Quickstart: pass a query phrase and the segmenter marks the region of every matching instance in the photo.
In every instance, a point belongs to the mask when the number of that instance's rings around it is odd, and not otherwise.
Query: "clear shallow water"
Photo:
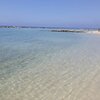
[[[54,100],[99,100],[100,98],[100,84],[99,86],[100,80],[100,49],[99,44],[100,46],[100,36],[98,35],[83,34],[71,33],[51,32],[46,30],[36,29],[0,29],[0,100]]]

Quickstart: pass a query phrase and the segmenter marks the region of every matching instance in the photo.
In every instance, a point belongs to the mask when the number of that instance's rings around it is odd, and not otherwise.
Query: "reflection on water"
[[[1,100],[55,100],[88,100],[99,100],[100,98],[100,91],[99,87],[100,77],[100,46],[99,48],[100,42],[100,36],[93,35],[89,35],[73,33],[72,33],[50,32],[50,31],[38,29],[0,29],[0,96]]]

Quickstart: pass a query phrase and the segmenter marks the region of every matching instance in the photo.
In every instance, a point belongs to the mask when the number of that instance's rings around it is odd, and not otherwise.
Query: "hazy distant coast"
[[[39,28],[41,28],[40,27],[27,26],[0,26],[0,28]],[[42,28],[43,28],[45,27],[41,27]]]
[[[60,28],[65,29],[64,27],[50,27],[38,26],[0,26],[0,28],[36,28],[49,29],[62,29]]]
[[[0,26],[0,28],[37,28],[48,29],[52,29],[49,31],[54,32],[69,32],[78,33],[82,33],[95,34],[100,34],[100,29],[68,29],[61,27],[42,27],[28,26]]]

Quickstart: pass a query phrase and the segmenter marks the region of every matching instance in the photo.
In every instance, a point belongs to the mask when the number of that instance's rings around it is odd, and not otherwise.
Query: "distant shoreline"
[[[40,26],[0,26],[0,28],[37,28],[50,29],[67,29],[64,27],[48,27],[42,26],[44,27]]]
[[[0,26],[0,28],[46,28],[44,27],[39,27],[27,26]]]
[[[72,28],[72,29],[67,28],[69,29],[62,27],[37,27],[33,26],[35,27],[31,26],[0,26],[0,28],[35,28],[48,29],[53,29],[49,31],[54,32],[69,32],[78,33],[82,33],[95,34],[100,34],[100,29],[76,29]]]
[[[79,28],[75,27],[77,28],[73,27],[75,28],[71,27],[61,27],[49,26],[45,27],[47,26],[20,26],[6,25],[0,25],[0,28],[44,28],[51,29],[55,29],[68,30],[66,29],[70,30],[74,29],[72,30],[76,29],[75,30],[77,29],[78,30],[84,29],[82,30],[91,30],[91,29],[95,30],[99,29],[100,31],[100,28]]]

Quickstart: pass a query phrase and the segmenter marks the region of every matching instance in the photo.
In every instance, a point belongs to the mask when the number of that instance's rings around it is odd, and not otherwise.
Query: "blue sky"
[[[35,26],[43,26],[68,27],[92,27],[90,28],[96,27],[100,27],[100,0],[0,0],[0,25],[18,25]]]

